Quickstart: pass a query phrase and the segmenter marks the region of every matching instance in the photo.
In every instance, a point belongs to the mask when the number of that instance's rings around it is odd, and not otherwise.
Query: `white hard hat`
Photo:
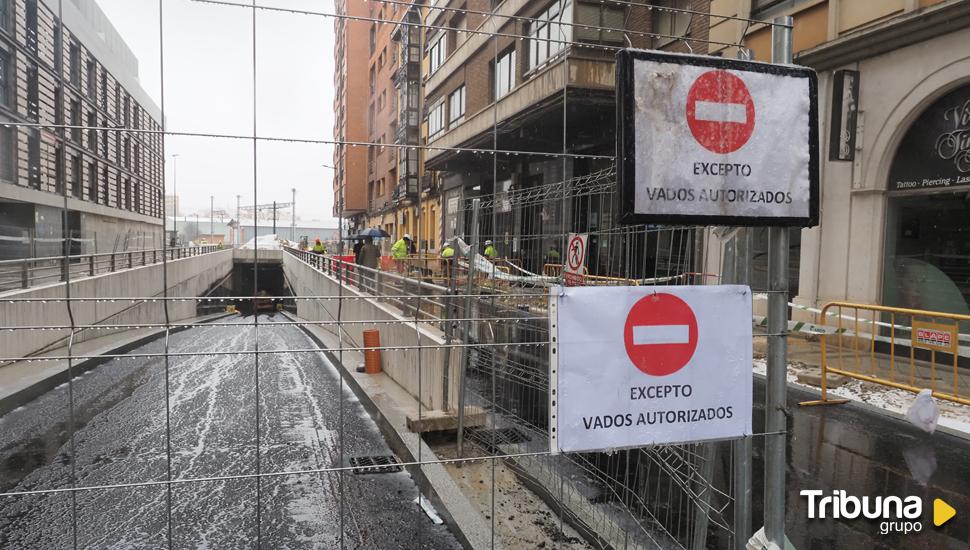
[[[412,238],[410,234],[408,233],[406,233],[403,238],[410,240]]]
[[[492,241],[490,240],[486,240],[485,243],[485,245],[491,245],[492,243]]]

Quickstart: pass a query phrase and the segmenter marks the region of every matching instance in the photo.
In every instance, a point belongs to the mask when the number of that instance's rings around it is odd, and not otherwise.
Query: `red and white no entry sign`
[[[713,70],[701,74],[695,81],[689,90],[686,106],[686,114],[688,125],[694,137],[700,145],[715,153],[724,154],[734,152],[746,144],[752,135],[755,125],[755,105],[749,90],[741,78],[725,70]]]
[[[628,314],[624,329],[624,343],[627,354],[635,366],[644,373],[654,376],[665,376],[678,371],[689,362],[697,346],[698,332],[696,317],[689,305],[680,298],[668,293],[657,293],[642,298],[633,305]]]

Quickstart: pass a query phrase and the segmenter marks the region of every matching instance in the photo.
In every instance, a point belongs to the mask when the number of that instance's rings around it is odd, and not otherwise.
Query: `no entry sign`
[[[644,373],[655,376],[664,376],[678,371],[685,366],[692,358],[697,345],[697,324],[695,315],[689,305],[678,297],[669,293],[661,292],[649,295],[636,302],[627,315],[624,331],[624,343],[627,355],[633,364]]]
[[[619,122],[618,171],[621,193],[621,221],[625,223],[694,223],[726,225],[772,225],[815,226],[818,219],[818,168],[817,77],[812,69],[709,57],[630,50],[623,50],[617,55],[617,118]]]
[[[749,287],[732,285],[672,287],[597,287],[553,288],[550,293],[550,330],[553,335],[550,353],[550,435],[552,451],[586,451],[737,437],[751,433],[752,394],[751,297]]]

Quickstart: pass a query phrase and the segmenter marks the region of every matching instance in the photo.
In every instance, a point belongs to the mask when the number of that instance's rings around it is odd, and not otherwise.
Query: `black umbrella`
[[[357,234],[356,238],[364,238],[368,237],[377,238],[385,238],[390,237],[390,234],[383,230],[379,228],[370,228],[361,231]]]

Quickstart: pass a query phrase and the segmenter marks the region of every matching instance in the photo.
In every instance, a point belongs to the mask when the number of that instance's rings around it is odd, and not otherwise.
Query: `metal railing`
[[[218,245],[205,245],[178,248],[156,249],[109,253],[31,258],[0,261],[0,292],[18,289],[25,289],[41,285],[76,279],[138,267],[160,263],[166,255],[169,261],[210,253],[220,249]]]
[[[820,354],[821,380],[821,400],[807,401],[801,405],[812,405],[846,403],[846,399],[831,399],[828,394],[829,388],[828,375],[833,374],[916,393],[929,388],[935,397],[970,406],[970,389],[960,376],[960,356],[970,356],[970,350],[960,347],[961,334],[961,323],[970,324],[970,315],[837,301],[826,304],[821,310]]]

